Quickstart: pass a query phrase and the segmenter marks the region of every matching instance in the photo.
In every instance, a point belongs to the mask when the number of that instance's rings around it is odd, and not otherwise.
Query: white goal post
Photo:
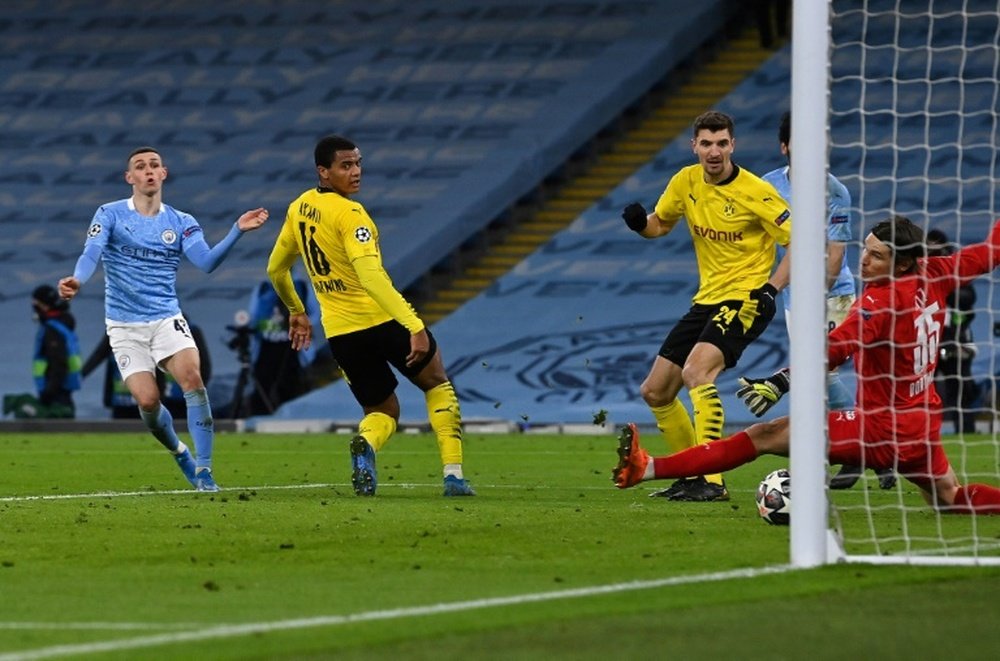
[[[1000,13],[994,0],[795,0],[792,15],[792,170],[795,174],[794,225],[791,254],[792,303],[790,360],[792,372],[790,469],[793,487],[790,552],[792,566],[810,567],[832,562],[980,565],[1000,565],[1000,516],[940,514],[925,506],[914,486],[902,480],[893,491],[881,494],[864,479],[850,492],[831,494],[826,488],[826,342],[825,273],[817,265],[825,262],[826,224],[807,220],[826,218],[826,174],[830,168],[852,193],[853,271],[857,274],[857,248],[872,225],[898,212],[924,228],[946,228],[951,239],[963,243],[980,241],[997,213],[998,83],[1000,55]],[[950,440],[946,450],[961,483],[973,481],[1000,487],[1000,444],[993,424],[988,438]],[[976,313],[992,323],[997,275],[984,276]],[[985,378],[999,373],[988,333],[976,338],[990,353]]]

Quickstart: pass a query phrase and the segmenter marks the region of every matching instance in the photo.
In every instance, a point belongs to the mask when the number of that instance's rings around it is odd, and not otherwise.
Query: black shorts
[[[424,359],[412,366],[406,366],[406,358],[410,351],[410,331],[394,320],[366,329],[328,338],[328,343],[358,403],[365,407],[375,406],[383,402],[394,392],[398,382],[390,366],[395,367],[402,375],[411,380],[431,361],[437,350],[436,340],[429,330],[430,348]]]
[[[659,351],[659,355],[682,367],[696,343],[703,342],[718,347],[723,354],[726,368],[734,367],[744,351],[753,341],[763,333],[773,316],[754,315],[748,329],[738,315],[743,305],[749,302],[744,300],[729,300],[714,304],[694,304],[668,334]]]

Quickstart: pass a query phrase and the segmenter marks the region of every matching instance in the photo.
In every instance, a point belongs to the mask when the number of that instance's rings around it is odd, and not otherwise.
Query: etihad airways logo
[[[743,241],[743,231],[732,231],[718,230],[697,225],[691,225],[692,234],[714,241],[735,242]]]

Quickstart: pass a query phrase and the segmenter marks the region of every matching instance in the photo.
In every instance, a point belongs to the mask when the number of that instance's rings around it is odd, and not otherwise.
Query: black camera
[[[236,351],[241,360],[249,357],[250,343],[250,339],[253,333],[253,329],[250,326],[244,325],[239,326],[227,325],[226,329],[234,334],[227,343],[227,347],[231,350]]]

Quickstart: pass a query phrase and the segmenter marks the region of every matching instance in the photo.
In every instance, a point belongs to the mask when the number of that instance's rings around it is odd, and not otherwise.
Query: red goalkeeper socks
[[[1000,489],[982,484],[972,484],[957,488],[954,503],[954,511],[962,513],[993,514],[1000,514]]]
[[[724,472],[750,462],[758,456],[750,436],[745,432],[740,432],[725,439],[705,443],[668,456],[653,458],[654,478],[679,478]]]

